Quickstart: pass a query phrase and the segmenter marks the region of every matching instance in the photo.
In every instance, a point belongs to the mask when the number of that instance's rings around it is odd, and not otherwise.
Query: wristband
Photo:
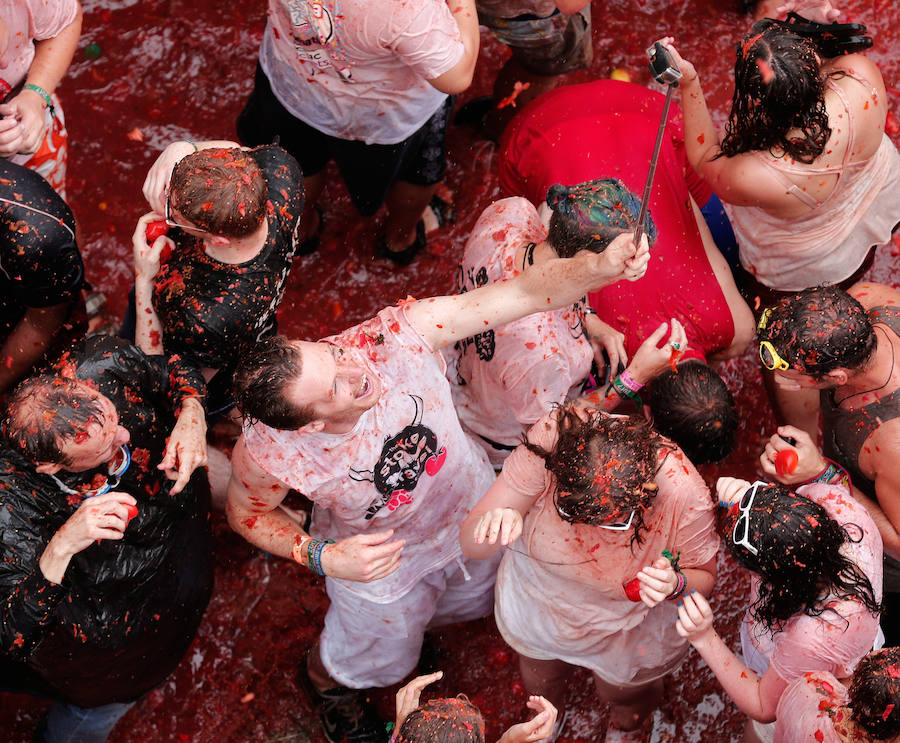
[[[333,544],[334,540],[330,539],[326,540],[315,540],[311,539],[307,544],[308,560],[308,566],[311,571],[321,576],[325,576],[321,563],[321,553],[328,544]]]
[[[851,481],[849,475],[845,469],[830,459],[824,458],[827,464],[825,468],[816,476],[802,483],[799,483],[798,486],[806,485],[818,482],[829,484],[841,484],[850,489]]]
[[[643,404],[638,392],[630,388],[623,382],[620,375],[613,379],[612,385],[616,392],[623,398],[634,400],[640,409]]]
[[[626,368],[619,376],[623,384],[635,393],[637,393],[644,385],[634,379]]]
[[[194,151],[195,152],[199,151],[199,149],[196,143],[193,140],[189,140],[185,139],[184,140],[180,140],[189,144],[193,147]]]
[[[55,108],[48,92],[38,85],[29,83],[25,85],[23,89],[32,91],[36,93],[44,100],[45,106],[50,112],[51,117],[55,117]]]

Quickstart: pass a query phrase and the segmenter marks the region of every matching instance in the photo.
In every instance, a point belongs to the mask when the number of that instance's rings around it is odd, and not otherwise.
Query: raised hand
[[[542,696],[533,695],[528,698],[527,707],[538,713],[529,721],[512,725],[503,735],[497,743],[529,743],[546,739],[550,736],[557,718],[558,712],[554,705]]]
[[[411,712],[419,707],[421,693],[425,687],[443,677],[443,671],[438,671],[434,673],[417,677],[398,690],[396,697],[395,730],[399,730],[405,720]]]
[[[181,410],[168,440],[163,458],[157,468],[163,470],[167,478],[176,481],[169,491],[173,495],[179,493],[186,485],[195,469],[207,464],[206,418],[203,408],[199,401],[193,398],[185,398],[182,402]]]
[[[819,450],[806,431],[792,426],[782,426],[777,429],[777,433],[770,437],[760,458],[760,464],[764,472],[771,477],[786,485],[792,485],[806,482],[814,478],[825,469],[826,463]],[[797,465],[793,472],[785,472],[779,473],[775,463],[780,451],[794,450],[797,455]],[[793,438],[797,443],[793,446],[785,441],[783,437]]]
[[[513,508],[494,508],[481,516],[474,528],[474,541],[478,544],[488,543],[495,544],[499,543],[504,546],[508,545],[521,535],[523,523],[523,515]]]
[[[611,377],[616,375],[620,363],[624,366],[628,361],[627,353],[624,344],[625,335],[600,320],[595,314],[586,314],[583,321],[586,333],[593,349],[594,355],[598,370],[602,371],[608,363]]]
[[[671,318],[669,324],[663,323],[641,344],[628,367],[629,374],[635,381],[646,385],[666,369],[671,367],[672,362],[682,355],[689,345],[683,325],[678,320]],[[671,328],[668,340],[661,348],[659,344],[663,339],[670,326]]]
[[[51,582],[60,583],[71,558],[99,540],[121,540],[135,509],[136,501],[131,495],[123,492],[112,491],[105,494],[84,499],[75,512],[63,524],[50,540],[39,561],[39,565],[45,577]]]

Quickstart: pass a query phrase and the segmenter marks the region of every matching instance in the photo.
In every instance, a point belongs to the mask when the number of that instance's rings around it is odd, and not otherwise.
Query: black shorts
[[[256,71],[254,88],[246,105],[237,120],[238,135],[242,143],[251,147],[276,142],[297,159],[305,176],[319,174],[332,158],[336,163],[355,206],[364,217],[374,214],[384,201],[396,180],[426,186],[442,181],[446,167],[445,133],[456,97],[450,96],[423,126],[404,141],[390,145],[366,144],[362,141],[341,139],[324,134],[293,116],[277,99],[263,70],[258,63]]]

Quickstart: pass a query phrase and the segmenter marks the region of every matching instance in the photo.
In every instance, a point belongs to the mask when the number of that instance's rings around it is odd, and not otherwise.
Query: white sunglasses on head
[[[732,540],[734,545],[744,547],[755,556],[758,555],[758,549],[750,543],[749,538],[750,525],[749,514],[757,492],[760,486],[767,487],[769,483],[761,481],[756,481],[744,493],[738,505],[738,509],[740,514],[735,524],[732,535]],[[738,531],[740,527],[744,530],[742,536],[738,539]]]

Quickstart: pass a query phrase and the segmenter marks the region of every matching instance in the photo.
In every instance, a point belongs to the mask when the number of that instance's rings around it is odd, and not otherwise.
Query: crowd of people
[[[555,741],[566,732],[568,684],[575,666],[587,669],[611,715],[594,740],[649,741],[666,679],[694,648],[747,720],[745,741],[894,741],[900,735],[900,480],[891,463],[900,452],[900,290],[865,280],[876,253],[900,222],[900,155],[885,132],[885,82],[829,0],[785,0],[736,41],[734,102],[722,137],[711,122],[696,68],[664,37],[682,106],[631,82],[607,80],[560,86],[562,74],[586,67],[592,58],[591,7],[580,0],[271,0],[253,90],[236,123],[240,142],[177,140],[165,146],[143,181],[147,207],[132,235],[134,288],[117,336],[88,332],[85,277],[75,217],[65,202],[66,132],[56,92],[80,36],[79,0],[9,0],[0,16],[0,262],[2,436],[0,443],[0,689],[52,699],[34,741],[103,743],[125,712],[167,678],[187,653],[212,594],[215,556],[210,519],[217,510],[246,542],[323,577],[329,603],[322,630],[297,671],[330,743],[484,742],[485,719],[465,695],[420,701],[440,672],[416,677],[426,630],[490,616],[516,658],[530,713],[501,736],[501,743]],[[332,160],[361,217],[387,208],[376,252],[401,270],[424,250],[429,223],[448,218],[439,190],[446,168],[445,133],[479,58],[480,24],[512,49],[490,96],[457,112],[474,137],[498,139],[498,173],[505,195],[480,214],[460,256],[455,294],[399,301],[340,333],[314,341],[280,336],[276,318],[295,257],[316,252],[328,211],[321,198]],[[742,416],[718,366],[750,349],[758,355],[779,423],[759,457],[760,481],[724,477],[706,483],[696,467],[728,457]],[[722,549],[751,577],[739,657],[716,632],[711,605]],[[406,683],[397,694],[396,720],[386,727],[368,693]],[[529,104],[510,117],[507,96]],[[299,494],[309,512],[287,506]]]

